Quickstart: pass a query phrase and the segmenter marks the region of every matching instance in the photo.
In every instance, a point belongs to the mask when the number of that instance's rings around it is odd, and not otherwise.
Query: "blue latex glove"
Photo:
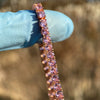
[[[22,10],[15,13],[11,12],[0,13],[0,51],[15,49],[17,49],[31,46],[36,43],[38,42],[41,37],[41,34],[39,29],[38,20],[34,11],[30,10]],[[64,40],[70,36],[73,31],[73,23],[71,19],[63,14],[59,12],[49,10],[45,10],[46,16],[47,21],[49,30],[50,31],[50,35],[53,42],[56,42]]]

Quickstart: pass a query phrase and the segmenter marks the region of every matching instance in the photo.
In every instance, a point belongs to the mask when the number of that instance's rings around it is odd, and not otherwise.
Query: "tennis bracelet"
[[[39,43],[39,47],[41,56],[41,60],[43,65],[44,70],[47,84],[48,88],[48,95],[50,99],[51,100],[64,100],[63,90],[62,89],[60,81],[58,74],[58,71],[55,57],[54,50],[52,44],[51,38],[50,38],[48,29],[47,25],[46,16],[41,3],[37,3],[39,4],[33,4],[33,10],[35,10],[37,17],[39,21],[40,30],[43,37],[42,38],[42,43]]]

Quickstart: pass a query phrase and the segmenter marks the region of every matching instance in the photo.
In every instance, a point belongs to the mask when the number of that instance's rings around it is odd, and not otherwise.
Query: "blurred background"
[[[59,11],[65,14],[70,17],[73,21],[75,26],[74,32],[70,38],[64,41],[58,43],[54,43],[55,52],[61,81],[63,89],[64,89],[65,100],[100,100],[100,0],[45,0],[41,0],[43,4],[45,9],[49,9]],[[47,93],[46,83],[42,66],[38,46],[36,43],[34,46],[27,48],[16,50],[6,51],[0,52],[0,100],[49,100]],[[7,0],[0,0],[0,12],[11,11],[16,11],[24,9],[30,9],[31,11],[32,3],[34,2],[41,1],[39,0]]]

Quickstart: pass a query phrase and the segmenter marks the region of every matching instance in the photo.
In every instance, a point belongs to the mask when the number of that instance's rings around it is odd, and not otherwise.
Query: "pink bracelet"
[[[44,69],[46,79],[48,88],[48,95],[50,99],[51,100],[64,100],[63,90],[62,89],[58,74],[58,71],[55,57],[53,48],[51,38],[50,38],[48,29],[47,25],[46,16],[41,3],[37,3],[39,4],[34,4],[33,6],[33,10],[35,10],[39,21],[39,25],[41,30],[42,37],[43,35],[42,43],[39,43],[40,52],[41,54],[41,58]]]

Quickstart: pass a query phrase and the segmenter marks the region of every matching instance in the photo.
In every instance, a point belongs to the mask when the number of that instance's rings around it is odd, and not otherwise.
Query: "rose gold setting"
[[[33,6],[33,10],[35,10],[37,15],[37,17],[39,20],[39,25],[41,29],[41,33],[43,37],[42,43],[39,43],[40,52],[41,54],[41,58],[44,69],[46,79],[47,83],[46,81],[48,88],[48,95],[50,99],[51,100],[64,100],[63,90],[62,89],[58,74],[58,71],[55,57],[53,48],[51,38],[50,38],[48,29],[47,24],[45,13],[44,11],[41,3],[37,3],[39,4],[34,4]]]

